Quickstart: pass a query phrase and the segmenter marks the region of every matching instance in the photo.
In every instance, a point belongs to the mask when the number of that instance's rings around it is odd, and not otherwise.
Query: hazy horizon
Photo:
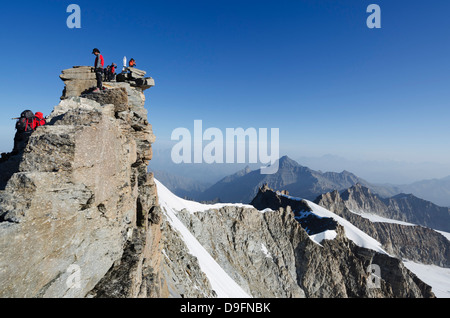
[[[299,156],[299,155],[280,152],[280,158],[286,155],[301,165],[317,171],[328,172],[341,172],[346,170],[371,183],[380,184],[403,185],[425,180],[438,179],[442,179],[450,176],[450,164],[441,164],[429,162],[417,162],[378,160],[366,160],[359,158],[355,158],[351,159],[331,154],[327,154],[319,156]],[[258,169],[261,165],[260,163],[254,164],[247,163],[221,164],[176,164],[171,161],[171,147],[160,147],[157,141],[154,145],[154,156],[149,166],[150,170],[161,170],[176,175],[198,180],[205,183],[213,183],[248,166],[253,170]]]
[[[405,2],[381,0],[375,1],[381,9],[381,29],[368,28],[368,6],[374,2],[366,0],[248,1],[236,0],[96,1],[80,0],[81,28],[70,29],[67,24],[69,3],[62,1],[28,1],[3,3],[0,20],[5,29],[0,38],[5,50],[0,51],[0,58],[13,66],[0,80],[0,106],[3,115],[0,119],[0,152],[12,151],[15,122],[10,118],[17,117],[23,110],[42,111],[46,117],[59,102],[64,86],[59,77],[62,70],[78,65],[93,65],[92,48],[99,48],[107,65],[113,62],[121,66],[123,57],[134,58],[138,67],[155,79],[156,86],[145,91],[148,119],[157,138],[155,148],[167,146],[174,130],[181,127],[193,132],[194,120],[202,120],[205,129],[211,127],[223,132],[228,128],[279,129],[280,153],[316,170],[348,170],[371,182],[406,183],[450,174],[450,106],[450,65],[449,60],[450,44],[448,40],[450,1],[437,0],[432,4],[419,0]],[[327,158],[325,154],[331,154],[337,158]]]

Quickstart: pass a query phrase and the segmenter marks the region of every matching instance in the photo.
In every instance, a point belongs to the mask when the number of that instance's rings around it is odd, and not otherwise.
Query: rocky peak
[[[353,186],[341,192],[342,201],[343,199],[346,203],[347,207],[351,210],[355,212],[370,211],[382,214],[385,209],[385,205],[378,196],[372,193],[371,190],[363,186],[359,182]]]
[[[153,175],[147,173],[147,167],[152,157],[151,145],[155,139],[144,108],[145,98],[143,92],[144,86],[129,82],[106,83],[108,90],[98,94],[85,93],[92,85],[92,75],[89,67],[77,67],[64,71],[61,77],[66,85],[63,98],[50,114],[47,125],[38,128],[31,136],[19,154],[0,164],[0,174],[4,183],[0,195],[0,249],[2,253],[0,260],[0,297],[79,297],[108,295],[112,285],[119,288],[113,288],[115,296],[125,297],[158,296],[161,292],[161,281],[158,277],[161,251],[158,203]],[[75,288],[71,277],[78,274]],[[106,284],[105,277],[115,277]]]
[[[72,68],[63,70],[60,79],[64,81],[65,87],[61,99],[64,99],[72,97],[79,97],[91,93],[96,88],[96,76],[94,72],[94,68],[89,66],[75,66]],[[111,82],[104,82],[104,87],[110,87],[112,83],[127,83],[132,87],[141,91],[141,92],[155,85],[155,81],[150,77],[145,77],[146,73],[145,71],[130,67],[123,72],[116,75],[116,79]]]
[[[289,196],[285,190],[281,191],[276,191],[269,187],[268,184],[264,184],[259,190],[257,194],[250,204],[256,208],[262,210],[266,208],[277,210],[279,207],[286,208],[289,206],[294,210],[309,210],[308,205],[302,200],[292,200]]]
[[[279,166],[280,168],[289,169],[296,167],[300,167],[300,165],[298,163],[287,156],[284,156],[279,159]]]

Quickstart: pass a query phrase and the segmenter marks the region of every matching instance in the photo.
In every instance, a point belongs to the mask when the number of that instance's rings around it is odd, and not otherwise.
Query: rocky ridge
[[[372,213],[384,217],[400,221],[408,222],[421,225],[443,231],[450,232],[450,208],[438,206],[428,201],[418,198],[411,194],[400,194],[387,198],[383,198],[374,193],[368,188],[358,183],[346,189],[340,191],[340,196],[349,210],[356,212]]]
[[[388,252],[398,257],[419,262],[425,264],[432,264],[443,267],[450,267],[450,243],[443,235],[428,227],[413,224],[408,225],[392,222],[373,222],[360,213],[372,213],[376,215],[387,216],[391,216],[382,200],[372,194],[370,190],[360,185],[357,185],[340,193],[337,191],[329,192],[318,197],[315,201],[318,204],[344,218],[380,242]],[[405,219],[405,216],[397,211],[394,215],[400,215],[400,219]],[[361,214],[355,213],[356,210]]]
[[[304,209],[309,209],[307,201],[299,202],[285,197],[268,188],[262,188],[253,202],[258,207],[220,206],[201,212],[194,212],[183,209],[177,211],[177,216],[207,251],[236,282],[252,297],[306,297],[311,298],[344,297],[434,297],[430,287],[420,280],[404,266],[400,260],[379,252],[358,246],[346,237],[344,228],[336,223],[331,224],[338,234],[333,240],[322,240],[320,245],[313,241],[296,217],[302,211],[291,208],[292,205]],[[366,269],[372,264],[377,264],[383,268],[383,273],[380,288],[370,288],[368,280],[370,276]],[[267,209],[269,200],[274,209]],[[328,226],[330,220],[323,220]]]

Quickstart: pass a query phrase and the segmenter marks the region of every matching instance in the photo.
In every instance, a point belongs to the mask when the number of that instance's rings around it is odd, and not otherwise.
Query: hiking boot
[[[99,88],[95,88],[97,89],[93,90],[93,93],[97,93],[101,91],[100,90]]]

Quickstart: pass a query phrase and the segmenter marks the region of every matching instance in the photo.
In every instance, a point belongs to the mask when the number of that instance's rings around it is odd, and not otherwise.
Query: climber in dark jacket
[[[117,66],[117,64],[113,63],[112,63],[110,67],[109,77],[109,81],[111,81],[115,79],[116,74],[115,74]]]

